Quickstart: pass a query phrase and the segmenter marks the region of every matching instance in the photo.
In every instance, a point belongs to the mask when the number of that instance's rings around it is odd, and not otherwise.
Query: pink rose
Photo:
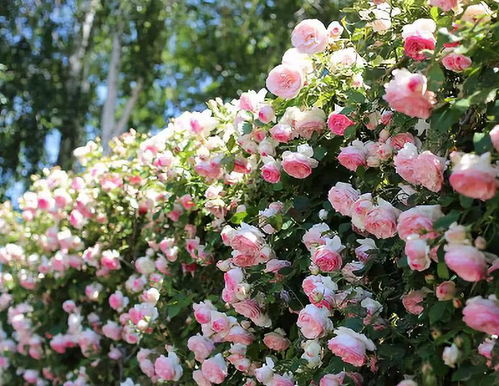
[[[365,224],[367,219],[367,215],[374,206],[372,201],[372,197],[370,193],[365,193],[360,196],[358,200],[356,200],[352,206],[352,225],[357,228],[361,230],[365,230]]]
[[[378,206],[372,209],[367,213],[365,225],[365,229],[378,238],[386,239],[395,235],[397,227],[397,219],[400,212],[389,203],[381,199],[378,199]]]
[[[427,80],[425,76],[421,74],[416,74],[410,73],[406,68],[393,70],[394,77],[389,83],[385,84],[385,94],[382,98],[389,104],[392,109],[400,112],[411,117],[415,117],[423,119],[430,118],[432,107],[434,103],[434,95],[431,91],[427,91]]]
[[[203,375],[208,381],[216,384],[220,384],[224,382],[224,381],[227,376],[227,365],[223,357],[220,353],[215,356],[204,361],[202,364],[201,370]]]
[[[450,53],[445,56],[442,60],[442,63],[446,69],[452,71],[456,72],[460,72],[466,69],[472,64],[472,60],[468,57],[462,54]]]
[[[475,330],[483,332],[492,335],[499,335],[499,305],[497,299],[493,295],[486,299],[478,296],[467,300],[466,305],[463,310],[463,321],[470,327]]]
[[[292,139],[296,137],[296,133],[295,133],[290,125],[284,124],[279,123],[270,129],[270,133],[273,139],[274,139],[278,142],[282,143],[286,143],[290,141]]]
[[[253,335],[248,331],[238,325],[235,325],[231,327],[224,339],[225,342],[237,343],[245,345],[248,345],[252,343],[254,339]]]
[[[343,136],[347,128],[355,124],[355,122],[351,120],[347,117],[345,115],[336,113],[333,113],[329,115],[328,120],[328,127],[332,133],[338,135]]]
[[[177,356],[174,352],[170,352],[166,358],[163,354],[157,358],[154,364],[154,369],[156,374],[160,379],[168,381],[177,381],[181,378],[183,374],[183,370],[180,364],[179,358]]]
[[[338,40],[341,36],[344,30],[343,26],[337,21],[332,21],[327,28],[328,36],[329,36],[329,40],[334,41]]]
[[[360,192],[352,187],[352,185],[347,183],[337,182],[336,185],[331,188],[328,193],[328,199],[334,209],[341,214],[345,216],[351,216],[351,209],[353,204],[360,196]]]
[[[341,165],[350,170],[355,172],[359,166],[365,166],[367,163],[367,155],[363,143],[357,140],[353,141],[351,145],[341,149],[340,153],[338,156],[338,160]]]
[[[422,303],[426,295],[425,291],[419,290],[412,290],[407,294],[402,297],[402,302],[407,312],[415,315],[419,315],[424,311],[424,307],[419,303]]]
[[[202,361],[207,358],[210,354],[215,348],[213,342],[209,339],[205,337],[198,334],[189,338],[187,344],[188,349],[194,353],[196,361]]]
[[[494,127],[489,133],[491,141],[495,149],[495,150],[499,152],[499,124],[495,126]]]
[[[450,157],[454,166],[449,181],[454,190],[463,195],[472,198],[479,199],[483,201],[493,198],[495,195],[497,187],[496,179],[497,171],[490,163],[490,153],[486,153],[481,155],[457,153],[453,152]]]
[[[467,245],[449,244],[445,246],[445,261],[448,267],[456,273],[461,278],[466,281],[475,282],[483,279],[486,277],[487,269],[487,265],[484,254],[474,247]]]
[[[102,331],[103,335],[110,339],[117,341],[121,339],[121,335],[122,329],[117,323],[112,321],[108,321],[102,328]]]
[[[270,349],[276,351],[282,351],[286,350],[289,346],[290,345],[290,341],[286,338],[284,336],[284,331],[282,331],[276,330],[275,332],[271,332],[264,335],[263,341],[266,346]]]
[[[292,32],[291,37],[292,45],[297,48],[299,52],[307,54],[314,54],[325,50],[328,42],[328,33],[323,23],[316,19],[306,19],[299,23]]]
[[[484,23],[488,23],[491,19],[492,11],[485,2],[479,2],[481,3],[468,6],[461,17],[461,20],[474,24],[479,23],[477,22]]]
[[[120,257],[118,251],[114,250],[107,250],[102,252],[101,262],[102,266],[106,267],[109,270],[116,270],[120,269],[121,265],[120,264]]]
[[[266,80],[266,85],[268,90],[275,95],[284,99],[291,99],[297,96],[303,86],[304,82],[303,76],[300,70],[288,64],[281,64],[271,70]]]
[[[389,142],[392,147],[397,150],[399,150],[403,149],[406,143],[410,143],[415,144],[415,139],[413,135],[411,133],[407,132],[402,132],[404,133],[399,133],[389,138]]]
[[[411,270],[419,271],[423,271],[427,269],[430,265],[431,261],[429,257],[429,247],[424,239],[420,239],[420,238],[416,236],[414,237],[409,237],[406,242],[405,249],[405,253],[407,256],[409,266]]]
[[[329,311],[325,308],[320,308],[314,305],[310,304],[300,311],[298,318],[297,325],[300,329],[305,338],[310,339],[314,339],[322,337],[328,332],[332,329],[333,325],[329,317]]]
[[[282,166],[284,170],[287,174],[291,176],[299,179],[303,179],[309,176],[312,172],[313,168],[317,167],[318,163],[315,159],[312,158],[313,154],[313,150],[310,146],[306,145],[301,145],[297,148],[298,152],[293,152],[285,151],[282,155]]]
[[[250,319],[258,326],[263,327],[265,326],[268,327],[270,326],[270,320],[267,315],[264,315],[258,303],[252,299],[244,300],[233,304],[234,310],[238,313]]]
[[[438,7],[441,9],[446,12],[452,9],[454,9],[458,7],[459,0],[429,0],[429,4],[432,6]]]
[[[432,192],[438,192],[441,190],[443,182],[443,172],[445,169],[445,160],[442,158],[435,155],[428,151],[423,151],[417,158],[414,163],[415,168],[414,173],[414,177],[418,184],[420,184]]]
[[[324,111],[318,108],[313,108],[309,110],[301,111],[296,114],[294,122],[294,127],[297,134],[306,139],[310,139],[314,132],[321,133],[324,128],[326,117]]]
[[[262,177],[266,182],[274,184],[279,182],[281,177],[281,174],[279,165],[273,158],[267,157],[268,159],[267,160],[261,168],[261,173]]]
[[[310,302],[315,305],[319,307],[325,307],[330,309],[334,301],[333,296],[338,287],[328,276],[316,275],[311,275],[304,279],[302,283],[302,287],[304,292],[308,297]]]
[[[366,350],[374,351],[375,349],[374,343],[364,335],[358,333],[348,328],[340,327],[335,331],[336,337],[328,341],[328,347],[334,354],[338,356],[346,363],[359,367],[364,365],[367,359]]]
[[[320,381],[319,386],[338,386],[342,385],[344,380],[345,375],[344,371],[340,373],[336,374],[327,374],[322,377]]]
[[[441,283],[436,287],[435,292],[436,296],[439,301],[443,301],[452,300],[454,297],[456,291],[456,287],[454,282],[452,281],[445,281]]]
[[[403,29],[402,36],[404,40],[404,46],[405,54],[415,60],[420,61],[426,59],[425,54],[421,51],[426,50],[433,50],[435,47],[436,40],[433,34],[436,29],[436,25],[434,21],[430,19],[417,19],[414,23],[404,26]]]
[[[327,239],[326,244],[318,247],[314,249],[311,257],[312,261],[321,271],[326,272],[331,272],[340,269],[342,264],[342,259],[340,253],[344,248],[339,237],[337,235],[332,239]]]
[[[400,238],[406,241],[409,236],[414,234],[422,237],[423,238],[433,238],[437,236],[433,229],[433,222],[444,215],[443,214],[439,205],[422,205],[410,209],[401,213],[398,219],[397,231]]]
[[[311,227],[303,236],[302,241],[309,250],[319,245],[324,245],[326,242],[326,238],[324,234],[330,231],[330,229],[328,225],[324,223],[319,223],[321,224],[316,224]]]
[[[211,382],[206,379],[203,374],[201,370],[194,370],[192,374],[192,378],[196,383],[197,386],[210,386],[212,385]]]
[[[266,124],[270,122],[275,120],[275,113],[273,107],[270,105],[264,105],[262,106],[261,106],[258,112],[258,118],[262,123]]]
[[[212,311],[216,311],[216,309],[213,305],[209,300],[204,301],[197,304],[193,304],[194,316],[197,322],[201,324],[205,324],[210,322],[211,318],[211,313]]]

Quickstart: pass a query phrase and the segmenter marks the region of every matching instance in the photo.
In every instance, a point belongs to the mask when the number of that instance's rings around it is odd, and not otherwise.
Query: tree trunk
[[[59,147],[58,164],[65,169],[70,170],[73,165],[73,160],[72,151],[80,144],[84,114],[86,113],[88,105],[86,94],[88,90],[88,83],[86,79],[87,69],[87,64],[85,60],[86,55],[90,42],[90,38],[94,24],[95,15],[99,4],[99,0],[89,0],[85,4],[86,11],[81,25],[79,29],[81,38],[69,58],[68,78],[66,83],[67,105],[66,118],[60,130],[61,136]]]

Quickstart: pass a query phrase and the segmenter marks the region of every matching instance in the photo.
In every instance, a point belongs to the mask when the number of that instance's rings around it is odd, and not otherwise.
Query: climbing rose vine
[[[182,113],[153,137],[131,131],[112,141],[112,154],[105,156],[98,140],[75,150],[82,172],[68,172],[56,167],[33,177],[33,184],[14,207],[7,201],[0,206],[0,322],[0,374],[5,385],[143,385],[164,383],[207,386],[212,384],[285,386],[290,385],[490,385],[498,383],[499,288],[498,101],[499,29],[496,1],[356,1],[340,21],[302,20],[291,33],[291,47],[267,77],[266,90],[245,92],[227,104],[219,99],[209,101],[206,111]]]

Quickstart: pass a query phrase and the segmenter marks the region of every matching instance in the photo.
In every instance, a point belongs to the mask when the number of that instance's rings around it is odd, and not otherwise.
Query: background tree
[[[16,194],[14,190],[22,190],[28,177],[43,167],[57,163],[66,168],[72,168],[72,149],[99,135],[106,141],[132,127],[142,132],[161,128],[170,117],[183,110],[201,108],[206,100],[212,97],[232,98],[241,92],[264,83],[266,73],[279,62],[282,53],[289,45],[289,32],[300,19],[316,17],[327,23],[336,17],[340,3],[344,6],[348,1],[335,2],[319,0],[251,0],[188,0],[184,1],[156,0],[105,1],[101,0],[13,0],[0,4],[0,153],[0,196]]]

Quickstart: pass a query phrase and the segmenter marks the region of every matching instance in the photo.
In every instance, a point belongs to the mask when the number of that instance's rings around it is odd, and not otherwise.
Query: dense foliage
[[[491,385],[497,383],[499,319],[499,197],[497,187],[499,150],[498,101],[499,28],[496,2],[446,0],[373,2],[359,1],[344,11],[345,17],[326,26],[316,19],[303,20],[291,33],[292,47],[267,77],[266,88],[278,98],[266,97],[267,90],[245,92],[235,101],[211,100],[204,112],[184,112],[154,137],[131,131],[112,141],[112,154],[104,157],[98,140],[74,151],[84,171],[75,174],[55,167],[34,178],[31,190],[23,195],[16,212],[7,201],[1,206],[0,366],[4,384],[128,385],[170,382],[174,384],[293,385]]]

